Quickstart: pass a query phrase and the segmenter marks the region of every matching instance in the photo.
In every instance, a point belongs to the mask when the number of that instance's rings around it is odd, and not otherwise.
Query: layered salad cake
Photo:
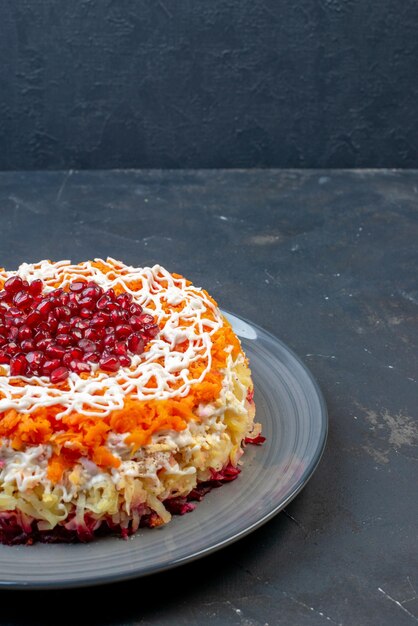
[[[156,527],[169,522],[173,513],[187,513],[212,488],[234,479],[239,473],[239,462],[247,444],[264,441],[255,418],[251,372],[240,341],[208,292],[158,265],[151,267],[132,267],[111,258],[72,264],[68,261],[24,263],[15,271],[0,270],[0,542],[8,544],[89,540],[108,532],[128,537],[141,526]]]

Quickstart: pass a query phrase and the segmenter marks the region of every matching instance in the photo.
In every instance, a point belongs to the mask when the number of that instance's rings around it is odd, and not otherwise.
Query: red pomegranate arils
[[[159,328],[152,315],[143,312],[142,306],[134,302],[131,294],[126,292],[116,295],[113,289],[105,291],[93,281],[76,280],[65,289],[61,287],[43,294],[43,281],[36,279],[30,283],[17,276],[12,276],[5,283],[0,293],[0,363],[9,363],[14,375],[38,375],[49,376],[52,382],[61,382],[67,378],[70,370],[80,373],[90,371],[93,363],[98,363],[104,371],[115,372],[121,367],[130,367],[132,354],[142,354],[146,343],[158,334]]]
[[[51,382],[55,384],[56,383],[62,382],[67,379],[69,375],[69,370],[65,367],[61,366],[56,369],[53,370],[50,375]]]

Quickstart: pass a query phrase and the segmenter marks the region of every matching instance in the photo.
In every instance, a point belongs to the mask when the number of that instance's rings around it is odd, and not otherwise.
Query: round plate
[[[249,359],[255,387],[256,419],[261,422],[266,440],[262,446],[247,446],[243,459],[242,471],[238,479],[210,492],[191,514],[175,516],[168,525],[155,529],[141,529],[127,541],[116,537],[107,537],[88,544],[67,544],[23,546],[0,546],[0,585],[4,588],[42,588],[83,586],[115,581],[142,576],[175,567],[213,552],[239,539],[264,523],[284,508],[304,486],[317,466],[325,444],[327,431],[327,414],[324,400],[311,374],[294,353],[276,338],[259,327],[232,314],[225,312],[240,340]]]

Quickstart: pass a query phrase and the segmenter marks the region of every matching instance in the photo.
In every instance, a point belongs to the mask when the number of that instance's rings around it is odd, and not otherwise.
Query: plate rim
[[[322,391],[316,379],[308,366],[287,344],[271,332],[249,319],[222,307],[221,312],[246,324],[270,338],[273,342],[277,344],[297,362],[309,379],[320,405],[320,432],[316,449],[302,476],[286,497],[254,522],[234,534],[209,545],[199,550],[174,559],[162,565],[151,565],[142,571],[138,569],[114,574],[97,574],[93,577],[82,579],[75,578],[64,581],[60,580],[42,581],[0,581],[0,590],[34,590],[82,588],[121,582],[158,574],[195,561],[203,557],[216,552],[242,539],[264,525],[284,509],[304,488],[315,472],[321,460],[326,446],[329,428],[329,419],[327,405]]]

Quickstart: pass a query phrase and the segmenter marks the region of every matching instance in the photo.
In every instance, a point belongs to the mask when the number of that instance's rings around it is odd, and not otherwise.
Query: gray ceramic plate
[[[327,429],[327,412],[321,393],[307,368],[283,343],[262,329],[232,314],[226,314],[238,335],[249,358],[253,374],[257,412],[257,420],[261,422],[266,440],[263,446],[247,446],[242,472],[237,480],[209,493],[193,512],[182,517],[176,516],[168,525],[158,529],[142,529],[133,537],[126,541],[119,538],[104,538],[90,544],[17,546],[0,546],[0,585],[4,588],[43,588],[84,586],[138,577],[175,567],[213,552],[239,539],[264,523],[284,508],[304,486],[317,466],[325,444]]]

